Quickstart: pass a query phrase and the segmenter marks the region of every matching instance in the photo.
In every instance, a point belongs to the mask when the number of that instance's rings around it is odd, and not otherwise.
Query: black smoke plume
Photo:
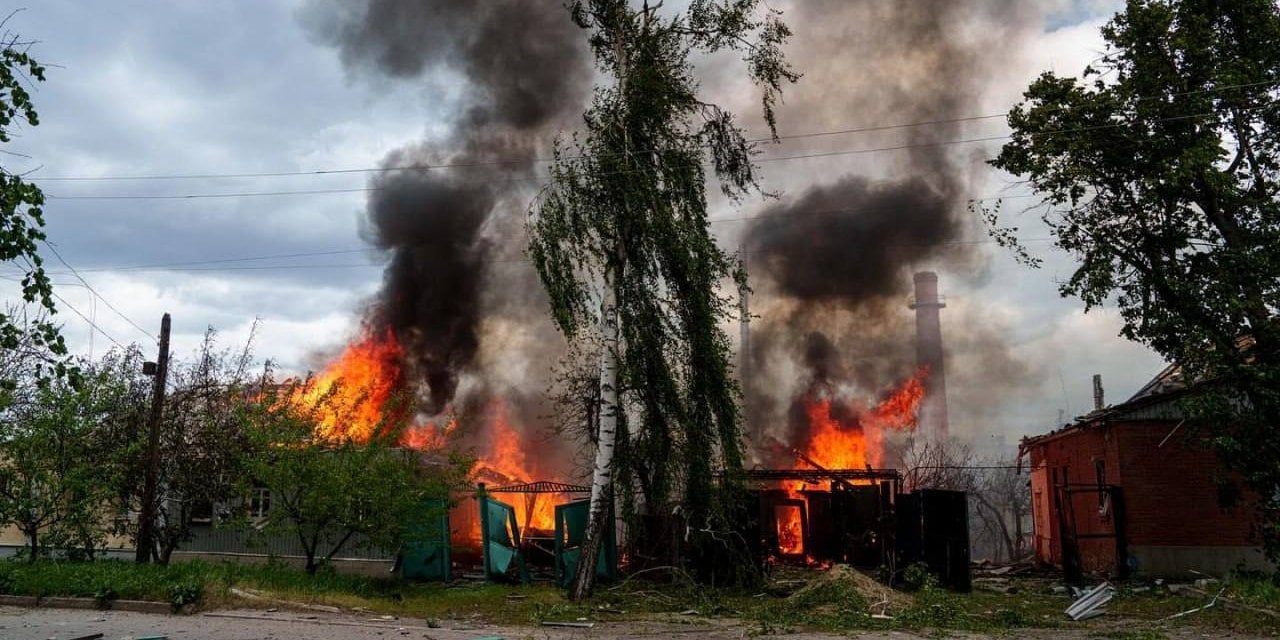
[[[450,153],[435,151],[425,143],[413,143],[390,153],[382,162],[386,171],[374,179],[367,209],[367,236],[390,255],[383,286],[371,313],[375,325],[391,327],[405,348],[409,379],[415,381],[426,413],[440,413],[454,399],[462,376],[475,368],[493,288],[527,288],[528,278],[517,287],[493,280],[493,262],[519,253],[518,221],[527,206],[537,154],[547,146],[560,124],[582,110],[591,72],[583,36],[558,0],[488,0],[478,3],[449,0],[370,0],[363,2],[317,0],[304,7],[299,17],[316,39],[336,48],[348,72],[424,83],[464,82],[450,140],[433,145]],[[439,164],[454,165],[444,169],[403,168]]]
[[[945,2],[852,2],[844,0],[802,0],[791,3],[787,16],[807,36],[796,38],[797,48],[788,52],[806,75],[780,114],[780,121],[805,130],[849,128],[850,124],[929,123],[854,137],[837,137],[825,147],[812,140],[808,149],[816,152],[883,146],[898,150],[853,157],[817,185],[807,173],[799,191],[766,208],[745,230],[743,239],[760,317],[752,323],[751,377],[746,385],[748,428],[758,442],[778,435],[794,416],[793,401],[818,387],[872,398],[915,373],[912,318],[907,307],[913,270],[942,268],[943,274],[980,271],[983,258],[970,241],[977,228],[967,211],[970,176],[981,161],[970,148],[952,148],[947,142],[965,137],[977,124],[957,120],[981,112],[980,98],[1000,63],[998,42],[1014,46],[1035,22],[1035,10],[1012,0],[949,0]],[[997,352],[996,359],[1009,358],[1003,340],[980,341]],[[950,321],[943,331],[951,336],[971,330]]]

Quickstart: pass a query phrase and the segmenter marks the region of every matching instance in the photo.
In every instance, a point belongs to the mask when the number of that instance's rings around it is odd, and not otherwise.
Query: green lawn
[[[850,630],[863,629],[936,629],[960,631],[997,632],[1031,627],[1091,629],[1099,639],[1156,640],[1173,626],[1190,626],[1207,630],[1272,631],[1280,628],[1280,619],[1246,609],[1217,607],[1175,620],[1162,620],[1170,615],[1206,604],[1208,597],[1188,592],[1172,593],[1164,586],[1124,584],[1104,616],[1080,624],[1067,621],[1063,613],[1071,597],[1053,593],[1052,579],[1013,579],[1014,593],[980,591],[962,595],[930,588],[902,598],[889,620],[872,618],[866,596],[848,583],[815,581],[809,589],[801,588],[814,574],[790,574],[756,592],[700,587],[681,581],[654,582],[639,578],[612,587],[604,585],[589,603],[573,604],[548,583],[522,586],[464,582],[447,585],[338,574],[324,570],[313,576],[283,565],[186,562],[163,566],[107,561],[89,563],[0,561],[0,592],[25,595],[136,599],[182,603],[197,601],[201,608],[289,606],[272,601],[326,605],[408,617],[463,619],[506,624],[533,624],[546,620],[666,620],[700,624],[715,619],[738,619],[749,629],[763,633],[794,629]],[[1234,603],[1280,610],[1280,585],[1264,575],[1237,578],[1225,592]],[[271,600],[243,600],[231,592],[231,588],[252,590]]]

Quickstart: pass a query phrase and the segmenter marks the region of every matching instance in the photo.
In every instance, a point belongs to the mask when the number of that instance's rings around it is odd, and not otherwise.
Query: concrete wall
[[[1183,546],[1135,545],[1130,547],[1130,554],[1137,561],[1137,575],[1146,576],[1193,577],[1195,572],[1217,576],[1224,576],[1240,568],[1263,571],[1275,571],[1275,566],[1267,561],[1259,548],[1235,546]]]

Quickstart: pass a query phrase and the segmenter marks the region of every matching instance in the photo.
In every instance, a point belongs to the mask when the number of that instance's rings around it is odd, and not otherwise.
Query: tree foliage
[[[406,533],[424,526],[427,518],[438,516],[426,507],[444,496],[462,480],[469,464],[455,459],[425,460],[416,451],[395,447],[399,433],[380,428],[369,442],[323,440],[317,437],[318,414],[335,409],[321,401],[311,407],[301,407],[283,400],[293,396],[292,384],[263,390],[241,406],[239,413],[249,444],[241,464],[240,493],[247,497],[260,488],[270,491],[270,504],[264,515],[243,514],[242,524],[267,533],[295,536],[305,551],[307,573],[312,573],[344,549],[354,547],[398,549]]]
[[[145,421],[145,398],[149,387],[134,373],[141,370],[141,354],[136,350],[117,350],[94,362],[82,361],[77,367],[83,374],[75,384],[64,377],[46,381],[30,376],[21,379],[21,386],[30,388],[20,396],[28,401],[11,404],[0,416],[0,522],[14,525],[25,535],[31,560],[45,554],[52,548],[59,548],[71,556],[91,558],[105,546],[113,512],[109,507],[117,497],[130,459],[134,458]]]
[[[1083,299],[1087,309],[1114,300],[1124,321],[1122,335],[1145,344],[1183,368],[1186,379],[1203,384],[1194,406],[1227,465],[1244,473],[1271,509],[1263,511],[1271,555],[1280,554],[1280,531],[1275,520],[1280,494],[1280,439],[1275,438],[1275,425],[1280,423],[1280,333],[1274,316],[1280,303],[1280,203],[1276,203],[1280,162],[1280,10],[1272,0],[1132,0],[1102,31],[1108,50],[1098,63],[1086,68],[1079,79],[1046,73],[1033,82],[1008,118],[1014,136],[992,164],[1027,178],[1046,203],[1044,216],[1059,246],[1078,258],[1079,266],[1060,291]]]
[[[209,327],[202,342],[190,359],[174,359],[170,361],[169,379],[160,431],[157,474],[158,488],[153,558],[166,564],[174,551],[191,538],[193,521],[197,517],[212,517],[214,506],[235,498],[242,473],[240,464],[249,444],[238,409],[253,382],[251,369],[252,337],[241,350],[218,349],[215,330]],[[121,506],[124,513],[139,511],[147,461],[145,431],[141,431],[121,494],[126,497]],[[125,532],[137,538],[137,519],[129,519]],[[145,413],[150,399],[142,397],[139,409]]]
[[[607,337],[599,343],[618,364],[617,380],[603,383],[606,393],[616,382],[617,456],[613,463],[624,512],[634,512],[638,503],[655,512],[678,500],[694,529],[706,528],[713,511],[713,471],[718,467],[732,473],[742,466],[737,386],[730,373],[728,340],[718,325],[732,315],[732,304],[718,292],[724,280],[744,277],[732,258],[714,242],[707,225],[707,163],[725,195],[736,200],[757,185],[751,147],[731,112],[699,99],[691,55],[731,49],[743,55],[749,76],[762,90],[765,120],[774,127],[773,107],[784,84],[799,77],[787,66],[779,48],[790,33],[777,14],[756,0],[695,0],[684,10],[662,12],[660,3],[635,7],[625,0],[581,0],[568,4],[574,21],[586,31],[598,68],[611,82],[597,87],[590,108],[584,113],[585,131],[568,144],[558,145],[551,184],[536,203],[530,221],[530,254],[550,298],[554,322],[569,339],[578,339],[604,325],[611,310],[599,301],[613,299],[618,333],[615,346]]]
[[[45,240],[43,207],[45,198],[39,187],[0,164],[0,261],[12,263],[24,271],[20,284],[22,298],[27,304],[35,303],[52,314],[55,309],[51,282],[44,271],[38,245]],[[32,82],[44,81],[44,68],[27,52],[30,45],[11,32],[5,32],[0,39],[0,144],[10,144],[17,126],[38,126],[39,120],[28,88]],[[60,376],[67,372],[66,347],[56,325],[45,315],[36,313],[28,323],[10,307],[0,313],[0,349],[13,350],[24,344],[34,345],[40,358],[35,362],[38,374],[45,377],[48,369]],[[15,379],[0,378],[0,386],[11,389],[18,383]],[[0,403],[7,398],[0,394]]]

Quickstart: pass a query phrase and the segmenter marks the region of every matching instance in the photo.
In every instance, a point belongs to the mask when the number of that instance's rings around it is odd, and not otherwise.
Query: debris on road
[[[1222,595],[1225,592],[1226,588],[1225,585],[1208,603],[1200,607],[1173,614],[1163,619],[1165,620],[1169,620],[1178,618],[1211,608],[1215,606]]]
[[[1103,606],[1115,596],[1115,590],[1110,583],[1104,581],[1096,587],[1087,591],[1065,610],[1065,614],[1073,621],[1080,621],[1099,616],[1106,612]]]

